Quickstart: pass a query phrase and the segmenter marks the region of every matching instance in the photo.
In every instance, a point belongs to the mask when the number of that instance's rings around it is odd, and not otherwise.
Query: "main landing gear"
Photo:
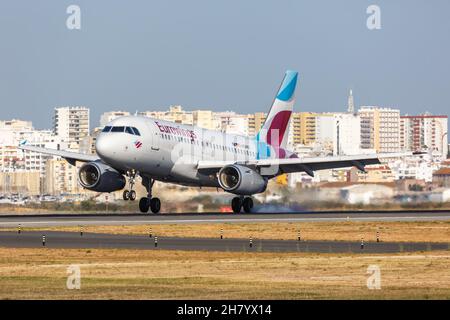
[[[157,213],[159,212],[161,207],[161,203],[160,199],[155,197],[154,199],[152,196],[152,188],[155,181],[155,180],[147,178],[148,177],[142,177],[142,183],[145,187],[148,193],[147,197],[142,197],[139,202],[139,208],[142,213],[147,213],[150,209],[153,213]]]
[[[240,213],[242,208],[246,213],[250,213],[252,211],[253,207],[253,201],[251,197],[245,197],[245,199],[242,195],[241,197],[235,197],[232,199],[231,206],[234,213]]]
[[[127,175],[129,179],[130,191],[128,190],[124,190],[123,193],[123,200],[128,200],[135,201],[136,197],[136,192],[137,191],[133,190],[135,183],[136,172],[133,169],[130,173],[130,171],[127,171]]]

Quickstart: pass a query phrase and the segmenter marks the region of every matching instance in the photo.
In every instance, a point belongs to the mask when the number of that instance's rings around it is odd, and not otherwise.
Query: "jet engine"
[[[126,180],[123,175],[113,168],[99,161],[91,162],[85,164],[79,169],[78,176],[80,184],[86,189],[98,192],[111,192],[123,189],[126,184]]]
[[[218,176],[218,180],[220,185],[225,191],[236,194],[241,195],[251,195],[263,192],[267,186],[267,181],[258,173],[252,169],[244,166],[238,165],[229,165],[224,167],[219,171]]]

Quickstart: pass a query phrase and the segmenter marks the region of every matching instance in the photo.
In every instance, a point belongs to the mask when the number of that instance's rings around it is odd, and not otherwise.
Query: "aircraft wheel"
[[[136,199],[136,192],[135,190],[131,190],[129,193],[129,198],[131,201],[135,201]]]
[[[155,214],[159,212],[161,207],[161,202],[159,198],[152,198],[150,201],[150,208],[153,213],[155,213]]]
[[[248,197],[244,199],[243,204],[243,208],[246,213],[250,213],[252,211],[253,205],[253,201],[251,197]]]
[[[130,199],[130,192],[128,190],[124,190],[123,193],[123,200],[125,200],[125,201]]]
[[[147,213],[149,209],[150,205],[150,202],[148,198],[146,197],[144,197],[140,199],[139,204],[139,208],[142,213]]]
[[[242,205],[242,201],[241,201],[240,197],[235,197],[232,199],[231,206],[234,213],[239,213],[241,210]]]

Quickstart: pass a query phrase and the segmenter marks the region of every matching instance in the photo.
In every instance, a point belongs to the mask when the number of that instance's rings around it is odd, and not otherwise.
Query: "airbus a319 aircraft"
[[[377,154],[353,156],[312,157],[300,158],[293,152],[286,150],[290,118],[293,110],[298,73],[294,71],[287,71],[264,123],[261,129],[255,138],[236,135],[146,117],[134,116],[120,117],[110,122],[97,137],[95,146],[97,155],[91,155],[43,148],[22,144],[18,148],[62,157],[74,166],[78,162],[84,162],[78,173],[79,182],[84,188],[99,192],[112,192],[124,189],[128,179],[129,189],[123,191],[123,200],[136,200],[136,193],[134,189],[136,176],[140,176],[147,191],[147,196],[140,199],[139,204],[140,211],[158,213],[161,207],[159,198],[153,197],[152,188],[155,181],[159,181],[187,186],[220,188],[235,195],[231,202],[232,212],[252,212],[253,202],[251,196],[265,191],[269,180],[283,173],[304,172],[312,176],[316,170],[328,169],[354,166],[363,172],[366,165],[379,164],[381,158],[405,156],[407,154]]]

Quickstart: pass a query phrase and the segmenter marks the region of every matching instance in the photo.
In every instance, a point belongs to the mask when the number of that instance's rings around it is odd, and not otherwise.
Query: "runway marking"
[[[346,217],[340,218],[327,217],[319,218],[257,218],[211,219],[180,219],[154,220],[150,219],[146,220],[67,220],[58,221],[56,220],[38,221],[33,221],[19,220],[12,222],[0,222],[0,226],[16,226],[20,223],[23,226],[42,225],[57,226],[88,224],[95,225],[128,224],[184,224],[207,223],[234,223],[269,222],[323,222],[356,221],[416,221],[439,220],[450,220],[450,216],[411,216],[401,217],[397,216],[389,217],[375,217],[350,217],[350,220]]]

